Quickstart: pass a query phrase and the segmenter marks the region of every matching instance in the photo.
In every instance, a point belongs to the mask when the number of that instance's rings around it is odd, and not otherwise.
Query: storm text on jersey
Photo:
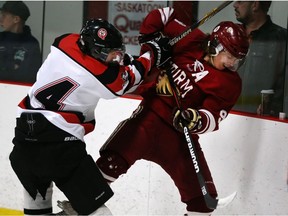
[[[173,63],[172,65],[172,69],[171,70],[175,84],[179,87],[179,89],[181,92],[181,97],[184,98],[187,93],[193,89],[193,85],[191,82],[191,77],[187,77],[188,73],[179,68],[176,64]],[[209,71],[205,70],[204,66],[203,65],[200,61],[196,60],[193,64],[187,64],[187,70],[192,73],[191,74],[192,78],[193,78],[195,83],[202,79],[203,78],[207,75],[208,75]]]

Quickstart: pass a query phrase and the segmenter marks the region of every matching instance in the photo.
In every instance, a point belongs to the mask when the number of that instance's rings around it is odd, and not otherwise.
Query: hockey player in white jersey
[[[43,215],[52,213],[52,190],[54,184],[65,194],[76,213],[83,215],[93,214],[112,196],[113,192],[100,172],[93,159],[87,152],[83,136],[94,130],[95,124],[94,112],[100,98],[112,99],[134,90],[148,74],[152,67],[159,66],[170,57],[170,50],[166,51],[162,50],[163,44],[167,43],[168,38],[161,38],[154,43],[145,44],[148,51],[136,59],[130,59],[125,64],[125,48],[121,34],[113,25],[102,19],[88,20],[79,34],[65,34],[55,39],[50,53],[38,72],[36,81],[29,91],[27,96],[19,103],[16,120],[15,135],[13,140],[14,146],[10,156],[11,165],[25,189],[24,194],[24,215]]]

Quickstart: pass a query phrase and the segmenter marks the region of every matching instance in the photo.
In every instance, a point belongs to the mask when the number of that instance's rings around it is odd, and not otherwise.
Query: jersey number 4
[[[57,109],[59,111],[63,109],[65,105],[63,102],[79,85],[79,84],[70,78],[69,77],[65,77],[60,79],[53,82],[47,84],[35,91],[35,95],[36,99],[42,103],[45,109],[52,110],[56,111]]]

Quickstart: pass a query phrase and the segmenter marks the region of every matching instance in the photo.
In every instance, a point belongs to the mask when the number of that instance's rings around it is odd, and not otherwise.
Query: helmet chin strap
[[[215,67],[214,62],[214,56],[216,55],[212,55],[208,54],[204,57],[204,60],[210,64],[211,66]]]
[[[215,67],[214,62],[214,56],[216,55],[213,55],[209,56],[208,62],[214,67]]]

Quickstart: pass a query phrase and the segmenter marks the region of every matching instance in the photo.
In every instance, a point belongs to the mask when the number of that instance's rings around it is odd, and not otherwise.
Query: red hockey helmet
[[[224,49],[226,50],[235,57],[239,59],[241,59],[245,58],[246,54],[248,53],[249,45],[248,38],[244,28],[239,24],[234,23],[230,21],[225,21],[220,23],[213,29],[212,35],[211,33],[210,45],[212,45],[216,50],[217,48],[216,53],[223,50]]]

